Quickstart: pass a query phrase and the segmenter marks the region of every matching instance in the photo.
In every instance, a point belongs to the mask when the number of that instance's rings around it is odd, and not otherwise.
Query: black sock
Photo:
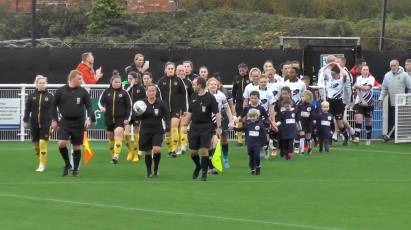
[[[154,153],[153,157],[154,159],[154,171],[158,171],[160,161],[161,157],[161,153]]]
[[[69,156],[68,155],[68,151],[67,147],[63,147],[65,148],[59,148],[60,153],[65,163],[65,166],[68,167],[70,166]]]
[[[81,150],[74,150],[73,152],[73,156],[74,170],[78,170],[79,164],[80,164],[81,156]]]
[[[368,125],[365,126],[366,132],[366,136],[367,140],[370,140],[372,136],[372,126],[366,126]]]
[[[356,122],[355,127],[355,135],[356,137],[360,137],[361,130],[362,128],[362,124],[357,124]]]
[[[214,167],[212,163],[212,158],[213,157],[209,156],[208,161],[208,165],[210,169],[213,169]]]
[[[348,137],[349,139],[348,134],[348,133],[345,127],[344,128],[340,130],[344,137],[346,141],[348,141]]]
[[[146,154],[145,157],[145,165],[146,163],[147,172],[151,172],[152,160],[152,158],[151,154]]]
[[[209,164],[209,156],[202,156],[201,159],[201,166],[203,173],[207,173]]]
[[[200,163],[200,159],[199,155],[192,155],[191,157],[196,166],[197,169],[200,169],[201,167]]]

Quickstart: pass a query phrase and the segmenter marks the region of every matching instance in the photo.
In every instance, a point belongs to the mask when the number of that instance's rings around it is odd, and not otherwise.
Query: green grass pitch
[[[160,179],[145,179],[145,162],[133,163],[125,161],[126,153],[124,149],[119,165],[111,165],[106,142],[91,142],[95,155],[88,166],[82,165],[79,178],[60,177],[63,163],[59,155],[55,141],[50,143],[48,164],[45,173],[34,172],[38,162],[29,142],[0,142],[0,230],[20,229],[61,230],[84,229],[143,229],[192,230],[231,229],[240,230],[259,229],[298,229],[329,230],[333,229],[386,230],[411,229],[411,145],[375,142],[371,146],[359,145],[351,145],[344,147],[339,143],[333,145],[330,154],[318,154],[316,150],[312,156],[296,156],[290,162],[278,157],[262,161],[262,176],[251,176],[248,167],[248,159],[244,147],[230,146],[230,154],[231,168],[218,175],[209,175],[209,182],[195,181],[191,179],[193,164],[188,155],[172,159],[167,157],[164,150],[160,168]]]

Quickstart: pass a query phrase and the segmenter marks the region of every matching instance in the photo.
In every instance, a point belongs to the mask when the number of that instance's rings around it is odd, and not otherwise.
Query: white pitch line
[[[133,181],[128,181],[56,181],[34,182],[0,182],[0,185],[53,185],[86,184],[126,184],[130,185],[137,184],[163,184],[167,183],[178,184],[198,184],[202,183],[190,180],[183,180],[179,181],[175,180],[157,181],[146,181],[148,180]],[[209,181],[206,183],[228,183],[226,184],[235,183],[297,183],[306,183],[327,184],[350,183],[410,183],[411,179],[399,180],[344,180],[339,179],[337,180],[330,179],[328,180],[227,180]]]
[[[390,154],[407,155],[411,155],[411,152],[393,152],[388,150],[384,151],[376,150],[358,149],[343,147],[334,148],[337,149],[335,150],[350,151],[354,153],[357,152],[378,153],[384,153],[388,155]],[[332,149],[331,148],[330,153],[332,153]]]
[[[333,148],[337,150],[357,152],[377,153],[393,154],[404,155],[411,155],[411,152],[393,152],[389,150],[384,151],[378,150],[370,150],[358,148],[358,149],[341,146],[337,146],[339,147]],[[25,154],[27,153],[31,153],[31,149],[29,148],[10,148],[12,149],[8,149],[8,151],[28,151],[26,152],[20,152]],[[96,147],[92,149],[99,150],[104,150],[107,148],[100,148]],[[333,153],[332,152],[333,147],[331,145],[331,152],[329,153]],[[33,154],[34,156],[34,153]]]
[[[339,228],[335,228],[319,226],[299,224],[295,224],[279,222],[253,219],[241,218],[218,216],[209,215],[201,214],[197,214],[182,212],[167,211],[165,210],[151,209],[128,207],[120,206],[116,205],[102,204],[86,202],[74,201],[59,199],[47,198],[28,196],[9,194],[0,194],[0,197],[20,199],[26,200],[41,201],[51,202],[58,203],[62,203],[71,205],[86,206],[100,208],[118,209],[130,211],[135,211],[139,212],[161,214],[166,215],[191,217],[208,219],[224,221],[231,222],[240,222],[257,224],[274,225],[282,226],[299,228],[304,229],[329,230],[343,230]]]

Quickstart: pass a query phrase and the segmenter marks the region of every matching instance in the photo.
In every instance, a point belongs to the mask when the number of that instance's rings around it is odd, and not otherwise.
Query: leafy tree
[[[88,14],[89,23],[88,26],[88,32],[95,34],[100,34],[104,32],[112,24],[113,20],[120,18],[126,14],[126,9],[119,0],[97,0],[93,2],[91,10]]]

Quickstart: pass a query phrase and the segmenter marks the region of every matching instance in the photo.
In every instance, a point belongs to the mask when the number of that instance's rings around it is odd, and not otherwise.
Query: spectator
[[[82,61],[77,67],[76,70],[80,72],[83,78],[83,82],[86,84],[96,84],[98,80],[102,78],[103,75],[101,67],[94,71],[93,67],[94,61],[94,57],[92,53],[90,52],[86,52],[81,55]]]
[[[355,65],[350,71],[350,72],[354,78],[354,84],[356,80],[356,77],[358,77],[362,75],[361,70],[362,66],[369,66],[364,58],[361,58],[357,60]],[[374,87],[378,87],[380,85],[376,79],[374,82]],[[374,75],[370,72],[369,74],[372,76]]]
[[[389,133],[394,125],[395,113],[395,106],[396,104],[395,99],[395,95],[405,93],[406,88],[411,89],[411,79],[407,73],[405,72],[403,68],[399,66],[399,61],[395,59],[390,61],[390,71],[385,74],[382,86],[382,90],[379,99],[379,103],[382,107],[382,102],[384,98],[388,95],[390,100],[389,101],[389,107],[388,112],[389,110],[388,123],[389,123],[388,128]]]
[[[149,69],[149,60],[145,61],[144,56],[143,54],[139,53],[135,55],[134,59],[134,63],[133,63],[125,68],[126,75],[133,71],[138,73],[141,75]]]

